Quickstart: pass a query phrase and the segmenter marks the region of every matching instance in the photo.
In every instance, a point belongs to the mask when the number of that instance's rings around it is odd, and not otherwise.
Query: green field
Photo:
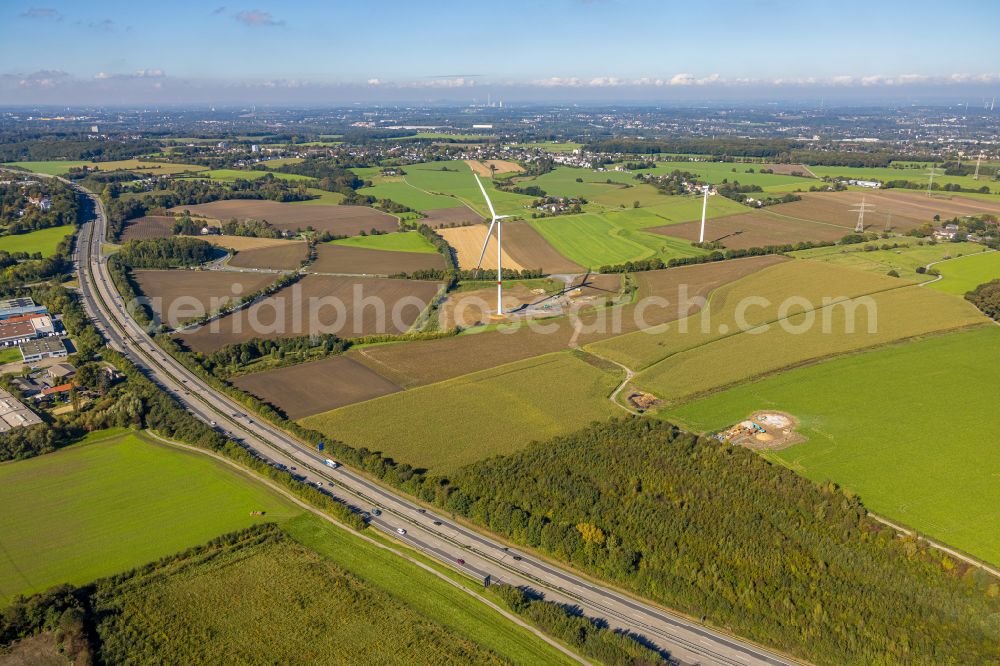
[[[65,225],[57,227],[52,227],[22,234],[0,236],[0,250],[12,253],[19,252],[25,252],[31,255],[37,252],[41,253],[44,258],[55,254],[58,246],[64,239],[76,231],[73,226]]]
[[[891,270],[896,270],[902,278],[913,281],[922,282],[929,280],[932,276],[916,273],[917,267],[925,267],[929,264],[961,255],[967,255],[982,252],[983,246],[973,243],[963,243],[917,244],[917,238],[892,238],[891,243],[909,243],[908,247],[884,250],[865,251],[863,245],[822,247],[790,253],[793,257],[822,261],[828,263],[884,274]],[[876,246],[881,243],[877,242],[872,244]]]
[[[332,244],[380,250],[409,252],[426,253],[432,254],[437,252],[436,248],[423,236],[415,230],[410,231],[353,237],[332,241]]]
[[[875,179],[885,182],[895,180],[905,180],[919,183],[925,186],[929,182],[928,168],[923,166],[917,168],[865,167],[811,166],[810,169],[819,177],[825,176],[858,179]],[[1000,183],[983,178],[977,181],[970,176],[946,176],[943,169],[938,165],[934,183],[939,185],[952,184],[957,184],[965,188],[976,189],[986,186],[994,193],[1000,192]]]
[[[823,307],[743,332],[722,336],[698,346],[674,354],[640,372],[634,382],[670,403],[684,402],[698,396],[791,367],[835,355],[848,353],[907,338],[987,323],[986,318],[968,302],[914,285],[908,285],[845,303]]]
[[[465,204],[452,197],[428,193],[408,183],[397,177],[391,180],[382,180],[373,186],[359,189],[358,194],[372,196],[378,199],[388,199],[416,210],[426,210],[461,207]],[[381,178],[376,176],[377,181]]]
[[[128,569],[206,541],[223,533],[265,521],[283,521],[302,512],[288,501],[225,465],[200,455],[157,444],[137,432],[119,431],[40,457],[0,465],[0,504],[3,508],[4,527],[0,536],[0,605],[16,594],[35,592],[63,582],[81,584]],[[250,511],[266,511],[264,518],[250,516]]]
[[[760,408],[789,412],[801,421],[801,431],[809,441],[767,456],[817,481],[832,480],[859,494],[868,508],[994,564],[1000,564],[1000,502],[1000,449],[995,444],[1000,421],[994,393],[983,388],[994,385],[1000,370],[1000,329],[990,326],[851,356],[792,371],[748,385],[732,389],[670,411],[666,416],[699,431],[716,430],[742,419]]]
[[[198,173],[199,177],[208,177],[214,180],[218,180],[230,182],[240,179],[255,180],[270,174],[278,178],[286,180],[312,180],[310,177],[298,174],[284,173],[264,170],[213,169]]]
[[[0,364],[5,364],[13,362],[18,362],[22,360],[22,356],[17,346],[13,347],[6,347],[0,348]]]
[[[927,286],[949,293],[961,295],[973,290],[981,284],[1000,278],[1000,252],[994,251],[960,257],[944,262],[933,267],[940,272],[943,278]]]
[[[598,419],[621,413],[607,398],[621,379],[618,373],[604,371],[569,353],[554,353],[370,400],[302,419],[302,425],[337,438],[352,446],[365,447],[419,467],[429,468],[438,473],[446,473],[491,455],[500,455],[520,450],[530,442],[570,432]]]
[[[406,166],[404,180],[408,184],[427,193],[444,195],[453,197],[472,208],[484,217],[489,218],[488,208],[471,170],[463,161],[450,161],[448,162],[433,162],[410,165]],[[498,214],[518,215],[522,216],[527,213],[525,207],[533,201],[533,197],[499,191],[494,188],[492,181],[487,177],[481,180],[489,194]]]
[[[557,153],[567,153],[582,148],[583,144],[569,141],[563,142],[557,142],[549,141],[547,142],[531,142],[519,144],[526,148],[536,148],[550,152]]]
[[[201,549],[176,560],[158,563],[154,569],[123,579],[98,582],[92,598],[102,656],[110,663],[161,661],[167,663],[355,663],[362,657],[377,664],[504,663],[504,656],[519,661],[532,658],[565,664],[549,650],[514,642],[501,646],[515,649],[497,653],[434,620],[435,611],[424,613],[319,554],[285,536],[275,528],[263,528],[257,533],[245,534],[233,545]]]
[[[503,619],[477,599],[457,590],[447,582],[385,550],[362,541],[350,534],[312,515],[306,514],[286,523],[282,528],[295,539],[371,585],[387,592],[417,612],[495,652],[521,664],[552,663],[558,664],[567,662],[565,656],[527,631]],[[469,588],[474,585],[463,580]]]
[[[664,259],[704,254],[703,250],[694,247],[687,241],[640,230],[645,227],[667,224],[654,210],[641,208],[601,213],[589,213],[534,219],[528,221],[560,254],[582,266],[596,268],[602,265],[610,265],[657,257]]]
[[[343,194],[335,192],[331,192],[315,188],[307,188],[307,192],[317,198],[294,202],[289,202],[295,205],[337,205],[341,204],[344,198]]]
[[[50,175],[65,175],[72,168],[87,167],[96,168],[102,171],[129,170],[147,171],[163,174],[172,174],[187,171],[205,171],[206,167],[198,165],[164,163],[138,159],[129,159],[104,162],[95,162],[84,160],[25,161],[4,163],[8,166],[17,166],[38,173]]]
[[[656,168],[639,170],[627,175],[642,174],[656,174],[665,175],[677,170],[694,174],[707,182],[717,184],[725,180],[732,182],[736,181],[744,185],[759,185],[766,191],[791,191],[797,189],[807,190],[810,186],[818,184],[816,179],[787,175],[760,173],[760,169],[768,167],[764,164],[741,164],[714,162],[684,161],[656,162]],[[748,173],[748,169],[753,169],[754,173]]]

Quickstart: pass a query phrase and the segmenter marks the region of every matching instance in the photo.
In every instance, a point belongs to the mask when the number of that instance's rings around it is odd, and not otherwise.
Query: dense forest
[[[1000,279],[996,279],[979,286],[974,290],[966,294],[966,298],[979,308],[982,312],[996,321],[1000,321]]]
[[[613,138],[592,142],[584,146],[587,151],[601,153],[647,154],[651,155],[670,154],[710,156],[720,161],[729,161],[741,158],[755,158],[777,163],[781,162],[836,166],[865,167],[888,167],[894,160],[911,160],[920,158],[903,156],[877,147],[869,151],[830,151],[809,149],[803,144],[781,139],[697,138],[655,139]]]
[[[115,261],[131,268],[168,268],[197,266],[219,256],[221,251],[206,241],[196,238],[176,236],[166,238],[133,240],[124,244],[114,256]]]
[[[831,484],[818,485],[784,468],[773,466],[752,451],[685,433],[667,423],[631,418],[600,424],[509,456],[495,457],[463,469],[437,490],[437,499],[449,509],[492,530],[634,592],[750,638],[823,664],[922,663],[994,663],[1000,660],[1000,626],[991,620],[1000,612],[1000,587],[994,579],[871,520],[857,498]]]
[[[0,162],[19,161],[79,160],[105,161],[126,159],[158,151],[159,143],[147,140],[99,140],[60,135],[35,138],[23,138],[13,137],[9,142],[0,142]]]

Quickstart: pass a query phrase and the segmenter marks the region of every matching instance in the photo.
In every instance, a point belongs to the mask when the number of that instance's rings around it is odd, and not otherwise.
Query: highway
[[[121,352],[196,417],[241,441],[270,463],[283,465],[358,511],[370,512],[371,526],[428,555],[484,582],[524,585],[544,594],[547,599],[578,606],[587,616],[605,621],[609,626],[638,634],[682,663],[737,665],[753,664],[788,665],[801,663],[735,637],[731,636],[592,581],[565,568],[509,548],[490,537],[431,512],[412,499],[342,466],[335,469],[324,464],[324,455],[288,433],[245,412],[245,408],[216,390],[159,348],[129,314],[112,283],[102,248],[107,222],[101,202],[88,191],[77,188],[94,201],[95,217],[82,226],[74,257],[80,276],[80,288],[86,310],[111,347]]]

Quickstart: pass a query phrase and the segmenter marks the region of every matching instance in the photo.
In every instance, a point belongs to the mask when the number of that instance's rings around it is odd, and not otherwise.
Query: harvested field
[[[741,249],[771,245],[793,244],[805,241],[837,241],[853,231],[853,227],[837,226],[833,224],[812,222],[769,214],[765,211],[754,211],[746,213],[706,220],[705,241],[716,241],[731,249]],[[700,220],[658,227],[647,230],[653,232],[694,242],[698,242],[700,231]]]
[[[988,320],[970,303],[952,296],[914,285],[902,287],[873,294],[864,299],[823,307],[754,329],[716,338],[675,353],[639,373],[633,380],[636,385],[648,390],[669,404],[679,404],[709,393],[812,362],[909,338],[987,324]]]
[[[459,226],[469,224],[481,223],[484,219],[478,213],[463,205],[459,207],[426,210],[422,211],[427,217],[419,221],[433,228],[452,226]]]
[[[507,454],[520,450],[532,441],[569,433],[595,420],[609,418],[621,413],[607,398],[623,376],[621,370],[605,371],[574,354],[563,352],[493,368],[438,384],[401,392],[306,418],[301,424],[357,447],[366,447],[417,467],[444,474],[489,456]],[[509,424],[503,428],[489,428],[490,423]]]
[[[579,345],[583,345],[637,330],[643,325],[654,325],[671,321],[697,311],[697,303],[688,308],[679,296],[686,288],[688,298],[704,297],[717,287],[788,259],[776,255],[635,274],[639,283],[638,297],[661,296],[667,303],[641,309],[634,304],[581,313],[577,318],[561,317],[540,321],[530,326],[522,324],[494,329],[484,329],[449,338],[376,346],[349,351],[348,355],[369,366],[404,388],[422,385]]]
[[[455,249],[460,269],[474,269],[477,265],[488,228],[485,224],[439,229],[438,233]],[[482,262],[481,267],[485,269],[497,269],[496,244],[496,236],[494,232],[486,249]],[[503,242],[503,263],[505,267],[518,270],[527,268],[513,259],[507,251],[507,243]]]
[[[763,164],[760,169],[770,169],[774,174],[783,175],[801,175],[810,178],[816,178],[815,174],[805,164]]]
[[[722,339],[737,332],[822,306],[824,299],[850,299],[898,288],[902,285],[899,279],[824,263],[800,260],[783,262],[736,281],[725,284],[711,294],[708,306],[675,325],[630,334],[590,344],[589,349],[638,371],[660,362],[672,355]],[[745,308],[741,315],[736,314],[739,307]],[[781,310],[783,303],[787,309]]]
[[[177,270],[136,270],[133,275],[143,294],[151,300],[150,307],[159,318],[172,328],[191,320],[217,310],[238,298],[257,291],[272,282],[278,276],[267,274],[215,271]]]
[[[256,268],[274,270],[297,270],[308,257],[308,247],[305,242],[297,241],[281,241],[281,244],[240,251],[228,261],[228,265],[241,268]]]
[[[333,333],[345,338],[379,334],[397,334],[406,332],[437,293],[440,285],[435,282],[413,280],[311,275],[252,306],[214,321],[192,332],[177,335],[177,339],[195,351],[210,353],[224,346],[258,337],[265,338],[295,337],[304,335]]]
[[[399,273],[409,273],[420,270],[444,268],[444,257],[438,253],[407,252],[380,250],[332,244],[319,244],[317,248],[317,258],[307,270],[314,273],[362,274],[373,275],[387,275]]]
[[[579,273],[584,272],[584,268],[567,259],[553,248],[548,242],[536,229],[526,222],[522,221],[512,221],[503,224],[505,251],[521,265],[527,268],[540,268],[546,274],[561,273]]]
[[[273,247],[297,242],[283,239],[269,238],[262,238],[243,236],[217,235],[209,235],[200,237],[212,244],[225,249],[235,250],[239,252]]]
[[[889,213],[891,216],[890,227],[898,231],[911,229],[932,221],[935,214],[944,218],[989,213],[1000,213],[1000,203],[966,197],[938,195],[929,198],[924,192],[891,189],[875,191],[853,191],[830,193],[803,193],[800,201],[768,207],[766,213],[835,224],[853,229],[858,219],[858,212],[850,212],[863,200],[873,207],[865,218],[867,231],[880,231],[885,227]]]
[[[486,288],[465,291],[453,292],[439,308],[439,324],[441,328],[447,329],[459,326],[466,328],[489,321],[489,314],[496,311],[496,289],[494,285]],[[503,293],[504,310],[509,311],[522,305],[535,303],[548,297],[545,293],[537,293],[543,290],[533,290],[522,284],[506,282]]]
[[[321,360],[237,377],[233,382],[238,388],[272,405],[285,413],[288,418],[297,419],[388,394],[400,390],[398,386],[366,367],[344,356],[332,356]]]
[[[503,160],[487,160],[483,161],[475,160],[465,160],[466,164],[477,174],[484,177],[492,177],[490,166],[492,166],[496,169],[495,173],[499,174],[510,173],[518,173],[523,171],[522,167],[514,162]]]
[[[363,231],[374,229],[384,232],[398,231],[398,223],[395,217],[365,206],[344,206],[338,205],[304,206],[266,200],[255,200],[233,199],[202,204],[179,206],[168,212],[181,212],[187,209],[192,214],[220,220],[239,219],[264,219],[278,229],[293,231],[304,230],[309,227],[339,235],[356,235]]]
[[[175,221],[174,216],[145,216],[128,221],[119,238],[120,242],[127,242],[133,240],[161,238],[166,238],[172,236]]]

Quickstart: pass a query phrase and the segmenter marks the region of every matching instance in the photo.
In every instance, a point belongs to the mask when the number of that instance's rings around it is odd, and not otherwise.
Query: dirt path
[[[589,348],[586,353],[588,353],[606,362],[614,365],[622,369],[626,374],[624,379],[609,396],[609,400],[618,407],[636,416],[640,415],[640,412],[634,410],[617,400],[620,393],[634,377],[637,374],[632,369],[616,361],[601,355]]]

